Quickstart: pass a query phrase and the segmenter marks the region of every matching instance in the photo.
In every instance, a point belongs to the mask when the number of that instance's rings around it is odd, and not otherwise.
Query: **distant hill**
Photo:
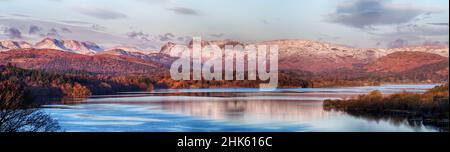
[[[315,73],[332,72],[341,69],[357,69],[373,62],[380,58],[396,52],[421,52],[439,55],[448,58],[448,52],[449,54],[448,46],[442,45],[433,45],[413,46],[398,48],[387,49],[375,48],[354,48],[346,46],[322,42],[306,40],[277,40],[251,43],[247,43],[231,40],[218,40],[210,41],[202,40],[201,44],[203,47],[210,44],[214,44],[223,49],[225,45],[244,45],[248,44],[259,45],[277,45],[279,48],[279,69],[284,70],[301,72],[303,71]],[[170,54],[170,49],[177,44],[169,42],[161,48],[161,54]],[[192,47],[193,42],[192,41],[185,45]]]
[[[380,58],[366,64],[361,64],[352,68],[341,68],[331,71],[317,73],[307,76],[308,79],[313,79],[316,81],[328,83],[327,81],[334,81],[341,83],[343,83],[338,81],[356,81],[363,84],[370,83],[383,83],[381,82],[390,83],[400,83],[423,82],[444,82],[449,80],[449,58],[430,53],[418,52],[409,52],[396,52]]]
[[[394,81],[398,80],[419,81],[429,80],[436,81],[448,81],[448,46],[442,45],[429,45],[415,46],[387,49],[376,48],[368,49],[351,47],[323,42],[304,40],[277,40],[252,43],[248,43],[232,40],[219,40],[209,41],[203,40],[200,45],[216,44],[222,49],[227,45],[244,45],[248,44],[261,45],[279,45],[279,70],[288,73],[292,73],[306,80],[327,80],[332,81],[336,79],[364,81]],[[19,67],[29,69],[43,69],[47,71],[68,72],[72,71],[86,72],[94,74],[115,75],[167,75],[171,63],[178,58],[170,56],[170,49],[177,44],[169,42],[158,51],[146,50],[128,46],[122,46],[104,49],[94,43],[71,40],[63,40],[46,38],[35,45],[31,45],[25,42],[9,41],[10,40],[0,41],[0,65],[11,63]],[[185,45],[192,47],[192,41]]]
[[[442,81],[448,81],[449,75],[449,62],[448,57],[447,59],[435,63],[427,64],[421,66],[407,71],[402,72],[398,75],[411,79],[424,80],[429,79],[427,80],[432,80],[437,82]]]
[[[19,67],[29,69],[43,69],[49,71],[67,72],[68,71],[82,71],[100,74],[118,75],[141,74],[151,74],[164,73],[165,69],[161,64],[147,60],[145,60],[138,58],[126,56],[121,56],[105,54],[101,54],[92,56],[73,53],[58,50],[48,49],[15,49],[5,52],[0,52],[0,65],[5,65],[10,63]]]
[[[101,52],[97,53],[96,56],[107,55],[111,55],[112,57],[117,56],[128,57],[141,59],[146,61],[153,62],[160,64],[168,68],[174,60],[176,60],[177,59],[166,54],[160,53],[145,53],[141,51],[132,51],[122,48],[114,48]]]
[[[389,54],[376,60],[376,61],[369,64],[365,67],[368,72],[384,72],[382,73],[391,72],[396,73],[405,72],[429,64],[437,63],[446,60],[448,60],[448,58],[435,54],[428,53],[422,52],[394,52],[396,53]]]

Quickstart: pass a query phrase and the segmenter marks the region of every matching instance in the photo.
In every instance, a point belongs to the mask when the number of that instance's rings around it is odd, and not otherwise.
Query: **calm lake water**
[[[218,131],[233,132],[237,131],[264,132],[362,132],[418,132],[439,131],[434,127],[418,125],[412,126],[405,120],[383,119],[376,119],[352,116],[342,112],[326,111],[322,108],[323,100],[349,98],[375,90],[379,90],[386,94],[400,92],[423,92],[435,86],[428,84],[426,85],[390,85],[359,87],[318,88],[280,89],[273,91],[259,91],[259,89],[174,89],[156,90],[152,92],[130,92],[106,96],[94,96],[75,103],[62,104],[61,102],[43,106],[43,110],[51,114],[53,118],[57,119],[63,129],[70,132],[183,132],[211,132]]]

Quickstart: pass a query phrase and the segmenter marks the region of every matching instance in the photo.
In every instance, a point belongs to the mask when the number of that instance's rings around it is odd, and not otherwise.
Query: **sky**
[[[119,42],[123,45],[131,44],[143,48],[156,48],[166,41],[183,42],[188,40],[193,36],[200,36],[204,39],[234,39],[248,42],[252,42],[279,39],[300,39],[321,41],[363,48],[378,47],[399,47],[407,45],[432,44],[448,44],[449,38],[449,0],[299,0],[32,0],[0,0],[0,39],[11,39],[31,41],[36,41],[44,37],[55,37],[69,39],[85,39],[107,45],[114,45]]]

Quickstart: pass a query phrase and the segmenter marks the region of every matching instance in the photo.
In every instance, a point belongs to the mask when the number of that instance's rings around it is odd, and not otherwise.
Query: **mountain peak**
[[[172,42],[167,42],[166,44],[161,47],[160,53],[170,55],[170,51],[176,44]]]
[[[32,45],[26,42],[22,41],[3,40],[1,40],[0,43],[0,49],[6,50],[13,49],[27,48],[31,48],[32,46]]]
[[[135,47],[129,46],[118,46],[105,50],[105,52],[108,51],[113,51],[118,52],[118,51],[122,52],[135,53],[146,54],[155,53],[154,51],[146,50]]]
[[[98,52],[103,50],[101,47],[96,44],[92,42],[82,42],[75,40],[63,40],[51,38],[44,38],[44,39],[34,45],[37,48],[54,49],[66,51],[76,53],[88,55],[92,55]]]

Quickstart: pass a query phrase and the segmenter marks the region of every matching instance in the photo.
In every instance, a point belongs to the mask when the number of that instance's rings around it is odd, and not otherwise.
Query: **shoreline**
[[[379,91],[373,91],[367,94],[361,95],[355,98],[340,100],[325,100],[323,106],[325,110],[333,110],[345,112],[349,114],[357,116],[376,117],[399,117],[415,123],[440,127],[445,131],[448,132],[449,108],[449,83],[437,86],[423,93],[409,93],[405,92],[401,93],[396,93],[385,96]]]

